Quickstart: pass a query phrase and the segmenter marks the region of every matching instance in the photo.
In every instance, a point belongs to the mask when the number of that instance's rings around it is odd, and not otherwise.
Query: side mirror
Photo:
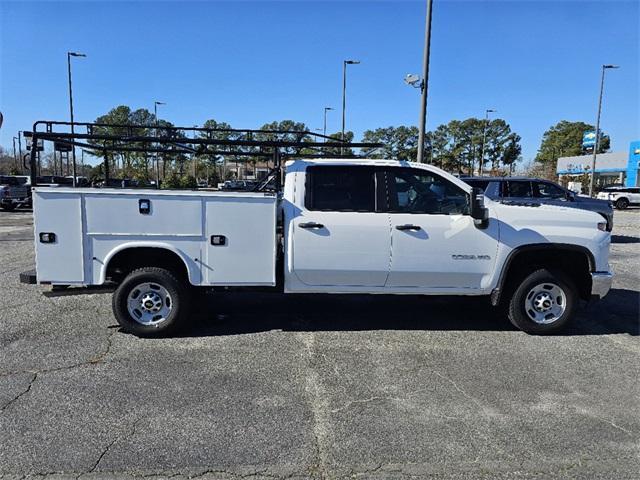
[[[471,215],[477,228],[483,229],[487,227],[489,222],[489,218],[488,209],[484,205],[484,193],[482,189],[477,187],[473,187],[471,194]]]

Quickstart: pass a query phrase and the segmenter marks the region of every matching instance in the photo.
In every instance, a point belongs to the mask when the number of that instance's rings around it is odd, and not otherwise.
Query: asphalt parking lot
[[[197,304],[194,326],[178,338],[143,340],[119,331],[111,313],[110,295],[44,296],[45,287],[20,285],[17,274],[34,266],[30,212],[0,213],[0,478],[249,478],[351,478],[374,479],[427,478],[637,478],[640,471],[640,208],[616,213],[611,259],[616,276],[613,290],[605,300],[582,309],[574,325],[560,336],[538,337],[522,334],[478,300],[451,301],[410,297],[346,297],[257,295],[241,294],[209,296]]]

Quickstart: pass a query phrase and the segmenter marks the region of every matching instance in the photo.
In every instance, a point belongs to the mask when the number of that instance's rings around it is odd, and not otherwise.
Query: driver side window
[[[434,173],[425,170],[404,168],[392,168],[387,170],[387,176],[389,207],[389,212],[400,213],[433,214],[469,214],[469,197],[465,191],[447,180]]]

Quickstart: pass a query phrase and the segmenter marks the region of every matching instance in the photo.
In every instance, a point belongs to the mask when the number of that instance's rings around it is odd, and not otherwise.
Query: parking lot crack
[[[113,345],[113,336],[118,331],[114,329],[107,334],[105,347],[99,352],[95,354],[87,360],[69,365],[45,369],[34,370],[32,369],[19,370],[0,373],[0,377],[29,373],[35,374],[39,374],[55,372],[69,370],[85,366],[101,364],[105,362],[105,359],[109,354]]]
[[[389,401],[391,400],[396,401],[403,402],[413,396],[423,392],[427,390],[426,388],[422,388],[414,391],[408,392],[404,397],[392,396],[372,396],[368,398],[362,399],[358,399],[349,401],[341,407],[331,410],[331,413],[336,413],[347,409],[355,405],[360,404],[364,404],[377,401]]]
[[[113,446],[119,441],[124,440],[131,437],[135,435],[137,425],[145,418],[143,417],[133,422],[130,430],[127,434],[120,436],[115,437],[102,451],[93,466],[89,471],[81,473],[76,477],[76,480],[79,480],[82,476],[90,474],[95,472],[98,468],[103,459],[108,453]]]
[[[26,388],[12,399],[0,408],[0,411],[4,412],[7,408],[13,404],[30,391],[33,385],[37,378],[38,374],[37,372],[31,372],[32,376]]]
[[[102,363],[107,355],[110,353],[112,346],[112,341],[113,337],[117,330],[113,328],[109,333],[106,338],[106,343],[105,347],[102,352],[100,352],[90,359],[85,363],[92,364]]]
[[[305,390],[307,393],[312,414],[314,443],[316,460],[315,471],[321,479],[327,478],[326,472],[327,460],[327,450],[330,444],[328,426],[329,422],[328,413],[328,406],[325,392],[318,373],[313,366],[313,360],[315,355],[314,348],[315,341],[312,333],[308,332],[302,332],[297,334],[305,347],[308,366],[305,378]]]
[[[439,377],[444,380],[450,383],[454,388],[457,391],[481,409],[484,410],[484,406],[476,399],[470,395],[463,389],[454,381],[450,378],[446,376],[435,370],[433,372]]]

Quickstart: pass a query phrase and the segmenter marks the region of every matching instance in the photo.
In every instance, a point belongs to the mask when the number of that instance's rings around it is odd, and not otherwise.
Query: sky
[[[347,94],[347,128],[354,131],[358,140],[366,129],[395,125],[418,125],[420,92],[402,82],[407,73],[421,73],[426,1],[416,1],[170,1],[0,1],[0,109],[4,116],[0,144],[10,151],[17,130],[29,130],[36,119],[69,119],[66,51],[87,53],[87,58],[72,59],[75,121],[91,121],[118,105],[152,109],[154,100],[167,102],[159,108],[159,116],[181,126],[200,125],[210,117],[238,128],[258,128],[269,121],[289,119],[304,122],[312,129],[322,128],[324,106],[336,108],[328,114],[328,131],[340,131],[341,118],[342,60],[357,59],[361,64],[348,67]],[[432,31],[427,130],[454,119],[483,116],[486,109],[495,109],[522,138],[524,162],[534,158],[544,131],[562,119],[595,123],[602,63],[621,65],[620,69],[607,71],[601,128],[612,137],[612,151],[626,151],[630,141],[640,138],[639,109],[640,1],[466,1],[434,0]]]

